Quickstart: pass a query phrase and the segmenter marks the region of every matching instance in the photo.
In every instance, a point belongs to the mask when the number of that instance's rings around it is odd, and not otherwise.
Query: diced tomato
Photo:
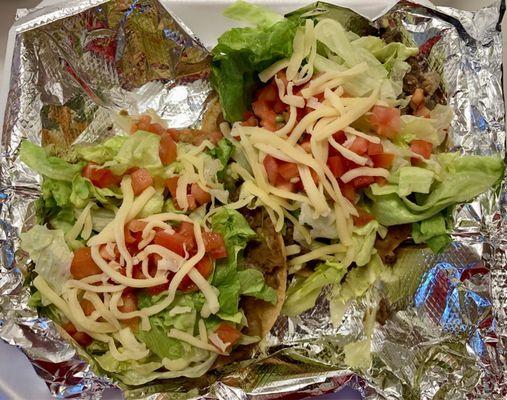
[[[353,215],[353,219],[354,225],[359,227],[365,225],[369,222],[375,219],[372,215],[360,208],[357,209],[359,215],[357,217]]]
[[[100,246],[99,252],[102,258],[103,258],[108,261],[111,261],[115,259],[119,256],[119,251],[117,246],[115,244],[113,247],[113,254],[110,254],[110,251],[107,250],[107,246],[104,244]]]
[[[193,226],[191,233],[186,226],[192,224],[183,222],[180,227],[176,232],[172,234],[165,231],[160,231],[155,234],[154,243],[162,246],[180,255],[181,256],[185,256],[185,250],[190,253],[194,251],[196,246],[195,239],[193,233]]]
[[[258,119],[253,116],[252,116],[242,122],[241,123],[242,126],[247,126],[254,127],[258,126]]]
[[[189,222],[184,221],[180,223],[179,227],[177,228],[177,232],[188,238],[190,238],[194,241],[194,224]]]
[[[392,139],[395,138],[400,129],[400,109],[393,107],[375,106],[371,109],[372,114],[370,118],[370,122],[373,127],[376,131],[378,135]]]
[[[356,190],[352,182],[344,183],[340,182],[340,188],[342,193],[344,197],[348,199],[350,202],[355,203],[357,199],[356,192]]]
[[[141,115],[136,122],[134,122],[131,128],[131,134],[133,134],[139,130],[148,131],[149,127],[151,123],[151,117],[147,115]]]
[[[176,194],[179,177],[177,176],[174,177],[166,178],[165,185],[168,189],[173,199],[176,199]]]
[[[62,328],[71,336],[73,336],[77,331],[77,330],[73,323],[69,321],[69,322],[66,323],[62,325]]]
[[[422,140],[413,140],[410,144],[410,148],[413,152],[418,154],[422,156],[426,159],[429,159],[431,155],[433,145],[429,142]],[[412,163],[412,164],[416,165],[420,163],[422,161],[415,157],[411,159]]]
[[[175,161],[177,157],[177,146],[171,135],[167,133],[163,133],[160,139],[159,152],[159,156],[161,161],[163,165],[168,165]]]
[[[133,232],[142,232],[148,223],[147,222],[135,219],[133,220],[131,220],[128,224],[128,229]]]
[[[92,314],[95,310],[95,308],[93,304],[88,300],[83,299],[83,300],[80,301],[80,305],[85,315],[88,316]]]
[[[368,148],[367,153],[369,156],[374,155],[380,154],[384,153],[382,144],[369,142],[368,144]]]
[[[316,186],[317,184],[317,187],[320,181],[320,179],[316,171],[312,169],[310,169],[310,172],[313,180]]]
[[[141,235],[139,234],[134,234],[129,230],[127,226],[124,226],[124,233],[125,243],[128,245],[132,245],[138,242]]]
[[[275,185],[277,180],[278,172],[278,164],[276,160],[276,159],[269,155],[266,155],[263,161],[263,164],[266,170],[267,176],[268,176],[268,180],[270,184]]]
[[[88,246],[75,250],[71,265],[71,273],[75,279],[79,280],[89,276],[94,275],[101,274],[102,271],[93,260],[91,254],[91,250]]]
[[[90,180],[94,186],[101,188],[105,188],[113,186],[117,186],[120,184],[122,177],[113,174],[111,170],[106,168],[97,168],[94,163],[89,163],[83,168],[82,172],[82,176]]]
[[[213,262],[209,256],[204,256],[194,267],[206,280],[210,276],[213,270]],[[196,289],[196,286],[188,275],[186,275],[179,284],[178,289],[185,291],[192,291]]]
[[[357,189],[368,187],[370,185],[374,182],[374,177],[368,176],[360,176],[352,180],[352,182],[353,186]]]
[[[299,176],[299,173],[297,164],[295,163],[280,161],[278,164],[278,172],[281,177],[287,181],[288,181],[292,178]]]
[[[334,139],[337,143],[342,144],[346,141],[346,136],[344,132],[342,131],[338,131],[332,135]]]
[[[84,332],[78,331],[72,336],[75,341],[82,346],[85,347],[89,346],[93,341],[93,338]]]
[[[221,234],[212,232],[208,232],[204,231],[202,234],[206,252],[215,259],[218,259],[227,257],[227,252],[224,240]]]
[[[374,176],[374,181],[380,186],[384,186],[388,182],[386,178],[378,176],[376,176],[375,178]]]
[[[196,207],[197,209],[197,203],[194,195],[192,194],[188,194],[187,196],[188,210],[194,210]]]
[[[211,194],[201,188],[197,183],[192,183],[191,188],[191,193],[194,197],[197,203],[201,205],[208,203],[211,201]]]
[[[287,111],[288,105],[282,102],[282,101],[278,99],[273,105],[273,109],[275,113],[280,114],[281,114],[286,111]]]
[[[153,179],[151,175],[147,169],[143,168],[139,168],[131,174],[132,186],[133,191],[136,196],[140,194],[147,188],[153,184]]]
[[[138,310],[138,300],[136,294],[133,292],[122,293],[123,304],[117,308],[119,311],[125,313],[133,312]],[[133,331],[137,330],[138,324],[138,317],[127,319],[122,321],[125,325],[129,326]]]
[[[168,290],[170,282],[165,283],[147,288],[148,293],[153,296],[156,295],[157,295],[167,290]]]
[[[365,139],[361,137],[356,137],[350,146],[349,149],[357,154],[362,155],[366,154],[368,150],[368,146],[369,142]]]
[[[338,155],[334,155],[336,156],[332,156],[328,157],[327,164],[331,171],[333,175],[337,178],[343,175],[346,171],[345,164],[343,161],[342,157]]]
[[[157,123],[151,123],[148,127],[147,131],[158,135],[162,135],[165,131],[165,129],[161,124]]]
[[[277,89],[275,85],[274,84],[274,79],[271,84],[265,86],[265,87],[258,91],[257,99],[264,102],[274,102],[277,100],[278,96]]]
[[[84,347],[88,346],[92,343],[93,339],[87,334],[83,332],[77,331],[76,327],[71,323],[73,322],[67,322],[66,324],[62,325],[62,328],[79,344]]]
[[[383,168],[387,169],[391,168],[394,158],[394,154],[388,153],[382,153],[380,154],[371,155],[370,157],[373,162],[375,168]]]
[[[228,323],[221,323],[217,328],[215,332],[222,342],[229,344],[231,346],[235,344],[239,340],[242,335],[240,331],[230,324]]]
[[[268,130],[272,131],[276,131],[276,117],[277,115],[272,108],[268,104],[268,103],[259,99],[252,103],[252,108],[254,113],[260,120],[260,125]]]

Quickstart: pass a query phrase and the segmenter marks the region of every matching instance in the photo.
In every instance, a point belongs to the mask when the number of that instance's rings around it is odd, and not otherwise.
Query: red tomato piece
[[[361,137],[356,137],[350,146],[349,149],[357,154],[362,155],[366,154],[368,150],[368,146],[369,142],[365,139]]]
[[[281,100],[277,99],[273,105],[273,109],[275,113],[280,114],[281,114],[286,111],[287,111],[288,105],[282,102]]]
[[[93,338],[84,332],[78,331],[72,336],[77,343],[84,347],[86,347],[90,345],[93,341]]]
[[[298,177],[299,175],[298,167],[296,163],[295,163],[280,161],[278,165],[278,173],[281,177],[287,181],[290,181],[291,178]]]
[[[71,273],[75,279],[82,279],[88,276],[95,275],[102,273],[102,271],[93,260],[91,256],[91,250],[88,246],[75,250],[71,265]]]
[[[331,171],[334,177],[338,178],[343,175],[346,171],[346,167],[341,156],[337,155],[333,156],[328,157],[327,164]]]
[[[155,234],[154,243],[162,246],[182,256],[185,256],[185,248],[188,253],[195,251],[196,245],[194,236],[193,231],[193,224],[183,222],[175,233],[171,234],[165,231],[160,231]]]
[[[69,321],[61,326],[70,336],[73,336],[77,331],[77,330],[73,323]]]
[[[204,231],[202,234],[206,252],[214,259],[218,259],[227,257],[227,252],[224,240],[221,234],[212,232],[208,232]]]
[[[388,138],[393,139],[395,138],[400,129],[400,109],[393,107],[375,106],[371,110],[372,114],[370,118],[370,122],[373,127],[376,131],[378,135]]]
[[[426,159],[429,159],[431,155],[433,145],[429,142],[422,140],[413,140],[410,144],[410,148],[413,152],[418,154],[422,156]],[[417,164],[421,161],[420,160],[416,158],[412,158],[412,164]]]
[[[263,161],[263,164],[266,170],[267,176],[268,176],[268,180],[270,184],[275,185],[277,180],[278,174],[278,164],[276,160],[276,159],[269,155],[266,155]]]
[[[135,219],[133,220],[131,220],[128,224],[128,229],[133,232],[142,232],[148,223],[147,222]]]
[[[230,324],[228,323],[221,323],[217,328],[215,332],[220,339],[225,343],[229,344],[231,346],[235,344],[239,340],[242,335],[240,331]]]
[[[82,176],[90,180],[94,186],[101,188],[105,188],[113,186],[117,186],[120,184],[122,177],[113,174],[111,170],[106,168],[97,168],[95,164],[89,163],[82,169]]]
[[[160,135],[164,133],[165,132],[165,128],[161,125],[158,123],[151,123],[148,127],[147,131],[155,134]]]
[[[122,295],[123,304],[117,308],[119,311],[125,313],[133,312],[138,310],[138,300],[136,294],[133,292],[124,292]],[[134,317],[129,319],[121,320],[122,322],[136,332],[138,325],[138,317]]]
[[[374,182],[374,177],[368,176],[360,176],[352,180],[352,183],[353,185],[356,189],[368,187],[370,185]]]
[[[165,185],[169,191],[173,199],[176,199],[176,194],[179,177],[175,176],[176,177],[171,177],[166,179],[165,181]]]
[[[344,132],[345,131],[338,131],[332,135],[334,139],[337,143],[342,144],[346,141],[346,136]]]
[[[317,187],[320,181],[320,179],[316,171],[312,169],[310,169],[310,172],[313,180],[316,186],[317,184]]]
[[[384,186],[388,181],[384,177],[376,176],[378,177],[374,177],[375,183],[376,183],[380,186]]]
[[[254,113],[260,120],[260,125],[268,130],[272,131],[276,131],[276,118],[277,114],[274,111],[268,104],[268,103],[259,99],[252,103],[252,108]]]
[[[163,133],[161,136],[159,148],[159,156],[163,165],[168,165],[175,161],[177,157],[177,146],[171,135],[167,133]]]
[[[194,267],[206,280],[210,276],[213,270],[213,262],[209,256],[204,256]],[[197,289],[197,288],[189,276],[185,275],[178,287],[179,290],[186,291],[193,291]]]
[[[151,175],[147,169],[143,168],[139,168],[131,174],[132,186],[133,191],[136,196],[140,194],[147,188],[153,185],[153,179]]]
[[[198,204],[201,205],[208,203],[211,201],[211,194],[201,188],[197,183],[192,183],[190,192],[193,196]]]
[[[373,162],[375,168],[383,168],[387,169],[391,168],[394,158],[394,154],[388,153],[382,153],[380,154],[371,155],[370,157]]]
[[[92,314],[95,310],[95,308],[93,304],[88,300],[83,299],[83,300],[80,301],[80,305],[85,315],[88,316]]]
[[[339,182],[341,191],[344,197],[354,204],[357,200],[356,191],[355,187],[352,182],[345,183],[341,182]]]
[[[353,215],[353,219],[354,225],[359,227],[365,225],[369,222],[375,219],[374,216],[368,213],[359,207],[357,210],[359,215],[357,217]]]
[[[373,143],[369,142],[368,144],[368,148],[367,153],[369,156],[373,155],[382,154],[383,152],[383,147],[381,143]]]
[[[141,115],[136,122],[134,122],[131,128],[131,135],[139,130],[148,131],[151,121],[151,117],[147,115]]]
[[[274,102],[278,99],[278,95],[276,86],[274,85],[274,81],[273,79],[272,83],[259,90],[258,93],[257,99],[263,102]]]
[[[155,286],[147,288],[148,293],[151,295],[157,295],[163,292],[168,290],[170,282],[169,282]]]

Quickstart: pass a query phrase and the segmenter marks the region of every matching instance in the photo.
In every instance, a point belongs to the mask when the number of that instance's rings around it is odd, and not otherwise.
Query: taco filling
[[[34,262],[31,304],[56,321],[96,362],[102,369],[126,384],[137,385],[156,379],[202,376],[220,360],[234,358],[234,351],[244,354],[269,331],[279,312],[285,295],[286,271],[283,242],[268,221],[249,221],[233,206],[225,206],[229,201],[229,192],[223,182],[233,149],[229,141],[216,132],[169,129],[153,115],[134,117],[120,115],[117,122],[126,132],[93,146],[77,146],[62,159],[53,147],[42,148],[26,141],[21,144],[20,159],[42,175],[42,196],[37,204],[39,224],[21,235],[21,246]],[[282,257],[276,265],[269,268],[251,258],[252,249],[262,249],[265,244],[265,235],[274,235],[276,239],[270,246]],[[247,211],[262,214],[262,210]]]
[[[409,237],[417,244],[424,244],[439,253],[451,242],[452,211],[457,204],[468,201],[497,184],[503,175],[503,160],[497,156],[480,156],[443,152],[453,112],[445,103],[438,73],[429,71],[427,59],[428,45],[420,48],[397,41],[389,30],[376,31],[351,11],[321,3],[285,16],[239,1],[226,10],[226,16],[250,23],[251,27],[231,29],[222,35],[213,51],[212,82],[219,95],[225,117],[231,124],[228,134],[239,154],[229,168],[241,184],[239,199],[255,201],[265,207],[277,231],[283,233],[292,281],[283,311],[291,317],[312,307],[324,287],[331,285],[332,308],[342,310],[348,301],[363,294],[396,258],[395,249]],[[338,324],[342,317],[338,312],[334,319]],[[355,27],[356,31],[346,29],[345,24]]]

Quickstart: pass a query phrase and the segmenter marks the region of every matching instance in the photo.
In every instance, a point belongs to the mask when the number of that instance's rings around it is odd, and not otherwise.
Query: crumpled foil
[[[348,304],[342,325],[335,327],[330,323],[328,298],[322,295],[315,308],[296,318],[280,317],[267,339],[265,353],[197,381],[183,379],[135,388],[121,387],[127,397],[158,398],[199,397],[225,399],[266,399],[299,398],[332,392],[349,385],[368,399],[420,399],[507,398],[506,363],[507,329],[507,227],[502,218],[507,214],[506,183],[455,210],[456,224],[452,244],[444,254],[434,255],[427,249],[406,247],[400,251],[393,273],[401,278],[376,285],[369,295]],[[111,115],[120,108],[135,113],[152,108],[175,128],[198,125],[212,93],[208,80],[210,54],[184,25],[155,0],[77,0],[18,14],[8,96],[3,117],[0,192],[0,338],[23,350],[55,397],[99,398],[103,390],[117,384],[100,374],[89,358],[62,338],[56,326],[28,306],[29,290],[23,287],[26,256],[18,250],[18,234],[35,223],[34,200],[39,196],[39,178],[18,160],[17,149],[23,137],[42,144],[52,143],[65,148],[76,142],[94,142],[114,133]],[[441,77],[440,85],[454,111],[448,147],[469,154],[505,153],[505,128],[502,86],[502,54],[500,24],[505,8],[503,1],[474,13],[446,8],[432,9],[402,1],[388,12],[369,24],[398,31],[405,42],[429,49],[428,63]],[[364,338],[364,316],[374,307],[379,307],[372,339],[372,367],[351,370],[345,363],[344,345]],[[348,10],[351,24],[366,25],[364,18]],[[312,8],[313,13],[325,12],[327,6],[321,2]]]

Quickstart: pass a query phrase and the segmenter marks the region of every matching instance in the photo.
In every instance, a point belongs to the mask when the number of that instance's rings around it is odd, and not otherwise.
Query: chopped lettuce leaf
[[[66,244],[63,231],[59,230],[51,230],[41,225],[36,225],[30,230],[20,234],[21,244],[21,248],[28,253],[30,258],[35,262],[35,271],[46,280],[56,293],[61,294],[63,286],[70,277],[70,266],[72,261],[73,255]]]
[[[255,233],[248,224],[245,218],[237,211],[226,207],[221,207],[212,217],[211,223],[213,231],[221,234],[224,239],[228,255],[227,259],[219,260],[216,261],[215,270],[212,281],[212,285],[216,287],[219,291],[218,299],[220,304],[220,311],[225,314],[234,315],[238,310],[239,299],[241,287],[238,271],[238,258],[239,254],[245,247],[248,241],[255,237]]]
[[[429,193],[433,181],[434,175],[433,171],[417,167],[401,167],[399,170],[398,191],[397,192],[400,197],[404,197],[412,193]]]
[[[448,232],[447,223],[448,218],[446,218],[442,212],[420,222],[412,223],[412,238],[415,243],[425,243],[437,254],[442,252],[452,240]]]
[[[58,207],[63,207],[67,205],[72,191],[72,188],[70,183],[66,181],[56,180],[49,178],[44,178],[42,183],[41,190],[42,194],[47,197],[51,196],[55,201]]]
[[[124,174],[129,168],[136,167],[140,167],[148,169],[153,174],[157,174],[163,171],[163,166],[159,156],[159,152],[160,136],[146,131],[138,131],[127,138],[122,144],[117,153],[112,160],[105,163],[104,166],[109,167],[114,174],[119,175]]]
[[[52,156],[48,156],[45,150],[41,147],[27,140],[22,140],[20,147],[19,156],[21,160],[32,169],[45,177],[59,181],[71,182],[76,174],[79,174],[84,164],[83,163],[71,164],[60,158]]]
[[[93,185],[90,180],[79,175],[76,175],[72,183],[72,191],[70,197],[70,202],[77,208],[84,208],[92,198],[104,205],[115,204],[115,199],[121,199],[122,195],[119,188],[114,189],[108,188],[99,188]]]
[[[77,148],[76,150],[78,155],[86,161],[93,162],[98,164],[102,164],[113,159],[117,154],[124,143],[128,138],[127,136],[121,136],[117,135],[107,140],[100,144],[95,145],[83,146]]]
[[[164,198],[162,190],[158,190],[150,199],[145,205],[138,215],[138,218],[144,218],[156,214],[161,213],[164,207]]]
[[[263,300],[272,304],[275,304],[277,300],[277,295],[275,290],[266,284],[262,272],[252,268],[250,268],[243,270],[239,271],[238,274],[240,285],[240,294],[242,295],[254,297]]]
[[[114,211],[106,208],[100,207],[96,208],[92,206],[91,212],[92,224],[92,228],[95,232],[99,232],[104,229],[106,225],[114,219],[115,215]]]
[[[224,11],[223,15],[231,19],[248,23],[255,26],[270,26],[277,22],[283,20],[283,16],[268,9],[240,0],[232,4]]]
[[[296,29],[299,24],[298,20],[291,20],[283,19],[271,25],[262,25],[257,27],[237,28],[230,29],[219,37],[217,46],[212,50],[213,57],[211,81],[213,87],[218,92],[225,119],[230,122],[242,120],[244,112],[248,110],[251,104],[257,78],[256,74],[279,60],[288,57],[292,54],[292,44]]]
[[[339,283],[345,274],[347,270],[341,263],[332,261],[328,261],[319,265],[309,277],[301,279],[296,279],[295,283],[288,290],[286,300],[283,306],[282,312],[286,315],[291,316],[297,315],[313,307],[321,291],[326,285]]]
[[[452,153],[439,154],[437,158],[443,169],[440,178],[443,180],[435,182],[431,192],[427,195],[418,197],[415,202],[405,197],[401,197],[397,194],[374,195],[372,191],[366,192],[372,201],[370,211],[381,224],[387,226],[396,225],[421,221],[431,217],[446,208],[455,204],[468,201],[497,184],[501,179],[504,173],[504,163],[500,157],[492,156],[464,156]]]

